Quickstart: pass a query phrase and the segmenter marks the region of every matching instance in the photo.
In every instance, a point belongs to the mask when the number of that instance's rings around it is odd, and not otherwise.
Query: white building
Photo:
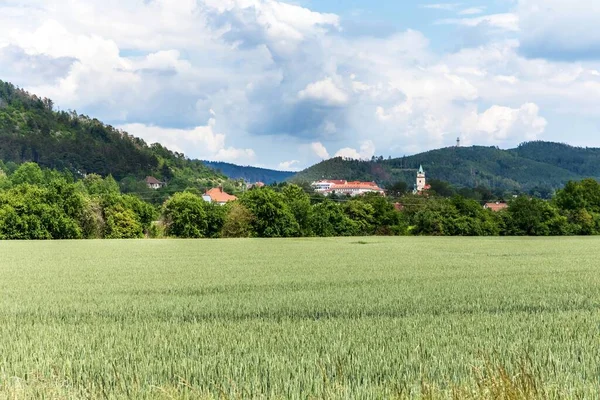
[[[157,190],[162,188],[166,185],[165,183],[160,181],[154,177],[150,176],[148,176],[145,180],[146,185],[151,189]]]
[[[379,187],[375,182],[364,182],[356,181],[350,182],[343,180],[321,180],[323,181],[313,182],[311,186],[312,186],[315,192],[323,194],[327,196],[333,193],[343,195],[348,195],[353,197],[366,194],[367,193],[377,193],[384,194],[384,190]]]

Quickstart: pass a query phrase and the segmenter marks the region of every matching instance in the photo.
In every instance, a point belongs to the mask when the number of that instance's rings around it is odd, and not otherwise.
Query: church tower
[[[416,190],[418,192],[422,192],[426,187],[426,176],[422,166],[421,164],[417,175]]]

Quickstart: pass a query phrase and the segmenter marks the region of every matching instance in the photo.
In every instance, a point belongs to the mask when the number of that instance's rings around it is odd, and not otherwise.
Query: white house
[[[165,183],[160,181],[154,177],[150,176],[148,176],[145,180],[146,185],[151,189],[157,190],[165,186],[166,185]]]

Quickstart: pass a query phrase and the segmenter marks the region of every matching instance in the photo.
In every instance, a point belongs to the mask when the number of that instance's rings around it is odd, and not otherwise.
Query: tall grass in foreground
[[[600,388],[600,268],[597,264],[599,238],[544,239],[370,238],[357,243],[356,239],[302,240],[31,242],[0,243],[0,399],[162,398],[419,399],[526,399],[597,398]]]

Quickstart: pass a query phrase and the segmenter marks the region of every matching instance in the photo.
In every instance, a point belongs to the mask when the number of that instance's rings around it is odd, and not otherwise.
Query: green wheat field
[[[173,240],[38,242],[0,242],[0,399],[210,399],[214,398],[265,399],[556,399],[595,399],[600,397],[600,238],[364,238],[263,240]]]

